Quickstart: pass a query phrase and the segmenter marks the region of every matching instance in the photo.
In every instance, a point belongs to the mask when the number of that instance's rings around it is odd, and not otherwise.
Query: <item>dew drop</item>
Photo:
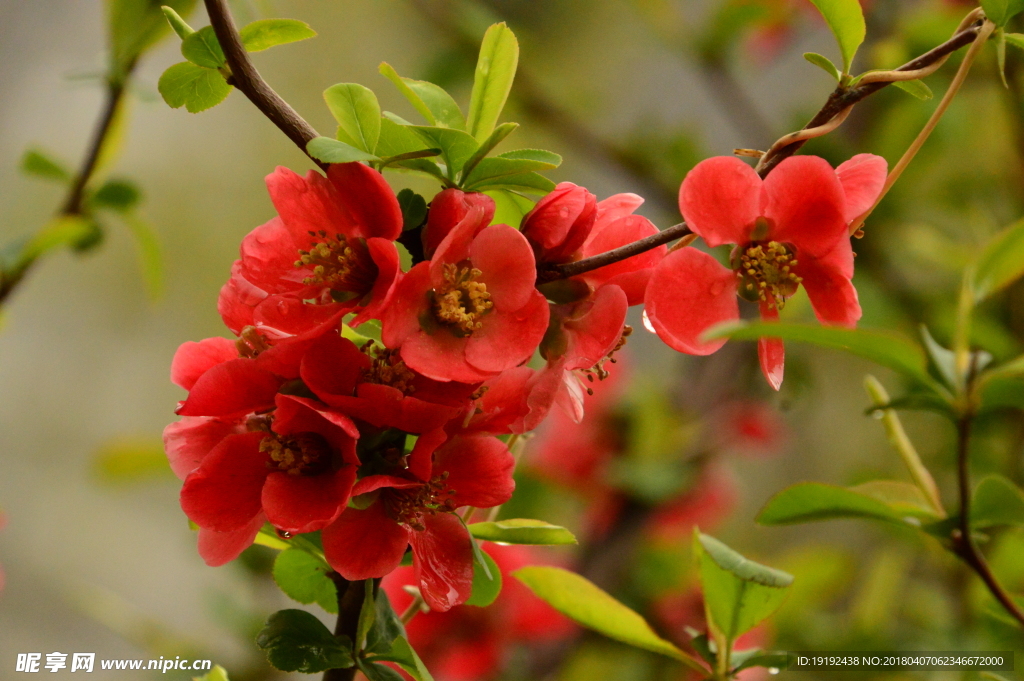
[[[769,674],[774,675],[776,675],[780,673],[780,669],[775,667],[769,667],[767,670]]]
[[[880,420],[884,418],[885,414],[884,410],[878,409],[871,412],[871,417],[877,420]]]
[[[277,529],[276,532],[280,538],[285,539],[289,539],[293,537],[292,533],[283,530]]]
[[[646,330],[652,333],[657,333],[650,321],[646,310],[644,310],[642,314],[642,321],[644,326]]]

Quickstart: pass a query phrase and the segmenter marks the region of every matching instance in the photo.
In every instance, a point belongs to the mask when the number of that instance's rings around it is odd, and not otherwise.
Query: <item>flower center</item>
[[[415,391],[414,381],[416,376],[398,355],[397,351],[380,347],[372,341],[369,341],[359,349],[371,359],[371,366],[361,372],[362,381],[382,385],[386,385],[397,389],[407,395]]]
[[[382,497],[386,513],[397,522],[419,531],[425,530],[422,520],[423,516],[446,512],[453,512],[457,509],[452,498],[455,492],[448,487],[447,482],[448,473],[446,472],[419,487],[410,489],[387,489]]]
[[[270,347],[265,337],[257,330],[255,326],[250,325],[243,328],[240,333],[239,337],[236,341],[236,347],[241,357],[252,359]]]
[[[483,273],[478,269],[458,266],[454,264],[445,264],[443,269],[444,283],[440,289],[435,289],[434,314],[439,321],[456,327],[467,335],[482,327],[481,317],[489,311],[493,305],[485,284],[475,280]]]
[[[764,244],[747,246],[741,253],[737,264],[736,275],[739,281],[738,290],[740,296],[752,302],[764,302],[772,309],[782,309],[786,299],[794,294],[803,279],[791,271],[798,263],[793,253],[784,245],[774,240]]]
[[[296,268],[312,268],[312,275],[303,279],[303,283],[310,286],[323,285],[340,294],[355,294],[361,296],[371,289],[377,274],[377,269],[363,242],[356,238],[349,239],[340,233],[331,238],[325,230],[317,232],[310,231],[309,235],[320,240],[313,243],[309,251],[299,250],[299,259],[294,262]]]
[[[588,368],[577,370],[581,375],[585,376],[588,382],[601,381],[605,380],[611,373],[603,366],[607,361],[616,365],[615,353],[620,350],[626,345],[627,341],[633,330],[630,325],[624,325],[622,333],[615,346],[593,366]],[[592,396],[594,393],[593,387],[585,386],[587,393]]]
[[[302,432],[287,436],[281,436],[270,432],[260,443],[259,450],[269,455],[270,459],[267,463],[268,468],[282,471],[292,475],[314,476],[328,471],[331,465],[332,454],[330,446],[322,435],[312,432]]]

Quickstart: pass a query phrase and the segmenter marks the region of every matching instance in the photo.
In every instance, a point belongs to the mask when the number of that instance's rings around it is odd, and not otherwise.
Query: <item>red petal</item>
[[[624,290],[630,305],[640,304],[643,300],[644,294],[649,276],[631,277],[627,275],[640,271],[652,269],[666,256],[668,246],[662,245],[643,253],[581,275],[595,289],[605,283],[616,283]],[[652,222],[641,216],[629,215],[605,225],[597,225],[591,237],[582,249],[582,257],[590,257],[617,248],[654,234],[659,231]]]
[[[184,342],[177,350],[171,363],[171,379],[173,383],[187,390],[191,390],[201,375],[214,366],[232,359],[237,359],[239,355],[235,342],[225,338],[214,337],[205,339],[199,342]]]
[[[277,397],[276,404],[277,408],[273,425],[274,432],[283,435],[287,435],[304,432],[314,432],[323,436],[336,451],[347,452],[354,449],[354,442],[359,436],[359,430],[349,417],[314,400],[297,396],[281,394]],[[347,455],[344,460],[352,462]]]
[[[271,408],[281,381],[270,373],[258,368],[252,359],[238,358],[217,365],[205,372],[194,385],[187,398],[176,413],[185,416],[215,416],[226,418]]]
[[[404,489],[409,489],[423,486],[423,482],[389,475],[369,475],[359,480],[354,486],[352,493],[353,497],[369,493],[383,488]]]
[[[433,459],[436,449],[446,441],[447,435],[444,431],[439,429],[425,434],[418,438],[409,456],[409,472],[421,480],[428,481],[433,477]]]
[[[187,477],[181,491],[181,505],[186,515],[200,526],[219,531],[233,531],[245,526],[261,511],[260,495],[268,472],[266,465],[267,456],[259,450],[259,445],[264,436],[261,432],[228,436],[212,451],[207,455],[200,466]]]
[[[457,224],[439,244],[430,263],[431,282],[433,287],[438,288],[444,284],[444,264],[456,264],[468,258],[470,246],[473,240],[479,232],[487,227],[487,213],[482,206],[477,205],[470,208],[463,220]]]
[[[525,216],[522,222],[522,232],[532,245],[537,247],[539,258],[546,262],[562,262],[570,258],[580,249],[592,230],[597,214],[596,196],[583,188],[567,182],[558,185],[555,190],[540,200],[533,210]]]
[[[330,525],[322,531],[322,540],[325,556],[329,564],[344,578],[351,581],[383,577],[398,567],[409,543],[410,531],[387,516],[382,503],[378,501],[365,510],[348,508]]]
[[[306,303],[295,295],[273,295],[260,303],[254,310],[254,323],[261,333],[272,338],[299,336],[307,337],[315,335],[329,328],[337,326],[341,318],[354,307],[352,303],[339,303],[317,304]]]
[[[209,452],[213,450],[227,436],[245,432],[244,425],[239,422],[224,421],[210,417],[186,417],[168,425],[163,432],[163,442],[171,469],[180,479],[184,479],[187,475],[198,467]]]
[[[642,197],[631,193],[620,193],[609,197],[597,203],[597,217],[592,234],[601,231],[609,224],[634,213],[645,201]]]
[[[218,567],[237,558],[240,553],[250,546],[266,520],[263,514],[258,514],[249,524],[233,531],[225,532],[219,532],[201,527],[198,532],[198,551],[206,564],[212,567]]]
[[[301,270],[295,267],[300,243],[305,248],[309,238],[306,234],[297,244],[295,236],[280,218],[277,217],[251,231],[242,241],[240,249],[241,256],[239,274],[246,280],[271,293],[279,293],[305,289],[302,279],[310,275],[308,270]]]
[[[523,363],[531,357],[541,341],[547,328],[550,313],[546,298],[537,289],[531,289],[531,297],[528,303],[514,312],[493,311],[483,318],[483,326],[469,337],[465,350],[465,358],[474,370],[487,373],[479,378],[451,376],[452,380],[467,382],[485,379],[495,374]]]
[[[332,164],[328,170],[328,177],[336,190],[335,197],[353,219],[355,224],[351,235],[368,239],[375,236],[394,241],[402,232],[403,220],[400,206],[394,193],[380,172],[360,163]]]
[[[757,218],[761,216],[762,181],[748,164],[735,157],[713,157],[698,163],[688,174],[681,185],[679,199],[680,210],[688,226],[712,247],[746,242]]]
[[[661,339],[675,350],[693,355],[709,355],[725,345],[725,339],[706,342],[700,340],[703,333],[716,324],[739,319],[734,273],[717,262],[712,256],[690,247],[685,247],[670,253],[655,269],[646,292],[645,307],[647,318]]]
[[[608,285],[600,288],[594,295],[592,299],[575,304],[557,307],[569,308],[567,316],[561,320],[567,339],[564,368],[568,370],[590,368],[607,355],[620,340],[625,322],[628,306],[625,293],[618,286]]]
[[[239,335],[244,327],[255,324],[253,317],[255,307],[268,296],[267,292],[257,287],[240,275],[241,260],[236,260],[232,267],[231,276],[221,289],[219,294],[217,307],[220,315],[225,324],[235,335]]]
[[[783,381],[784,373],[784,344],[782,340],[777,338],[764,337],[759,339],[758,346],[758,353],[761,370],[766,380],[773,389],[779,390]],[[763,321],[778,321],[778,310],[769,309],[765,303],[760,303],[761,314]]]
[[[324,335],[311,346],[302,359],[301,363],[300,374],[307,387],[329,404],[326,396],[352,396],[362,371],[370,367],[372,361],[350,341],[332,332]]]
[[[335,520],[348,504],[356,474],[356,466],[345,465],[340,469],[327,474],[311,476],[292,475],[282,472],[273,472],[267,477],[262,494],[262,504],[270,523],[282,530],[294,533],[305,533],[322,529]]]
[[[369,294],[369,300],[364,307],[350,323],[353,328],[370,319],[379,318],[387,307],[395,289],[400,272],[400,258],[394,242],[380,238],[371,238],[366,241],[368,253],[379,271]]]
[[[432,379],[440,381],[457,381],[467,383],[480,382],[494,375],[495,371],[481,371],[470,365],[466,358],[466,349],[470,341],[469,337],[458,338],[444,328],[439,328],[432,335],[421,330],[406,340],[401,347],[403,359],[409,368]]]
[[[537,276],[534,254],[526,238],[518,231],[508,225],[496,225],[485,228],[477,235],[469,249],[469,256],[473,265],[482,272],[478,280],[486,285],[496,311],[512,311],[520,309],[530,301],[531,296],[535,294],[535,284]]]
[[[453,498],[457,506],[474,506],[480,508],[487,508],[505,503],[510,499],[515,487],[512,475],[515,462],[506,445],[496,438],[487,436],[457,436],[437,449],[434,455],[433,476],[448,472],[447,484],[455,493]]]
[[[853,252],[849,239],[844,239],[828,254],[820,259],[805,257],[799,261],[796,273],[803,278],[803,284],[817,317],[823,323],[854,328],[862,313],[858,300],[857,292],[851,281],[854,264]]]
[[[423,230],[422,240],[426,257],[431,259],[442,241],[457,224],[462,221],[473,207],[480,207],[484,212],[483,224],[490,224],[495,211],[495,205],[492,198],[482,193],[467,193],[455,188],[448,188],[436,195],[431,202],[426,225]]]
[[[825,159],[812,156],[795,156],[783,160],[764,181],[766,200],[764,214],[773,226],[768,238],[796,245],[799,258],[805,255],[820,256],[832,249],[840,239],[848,236],[844,213],[846,198],[835,172]]]
[[[383,311],[382,322],[382,339],[387,348],[400,348],[406,340],[420,331],[419,315],[431,312],[428,293],[431,289],[430,262],[423,262],[418,264],[402,277],[397,285],[390,305]]]
[[[858,154],[836,168],[836,173],[845,193],[846,203],[844,215],[848,224],[872,207],[880,194],[886,180],[888,167],[885,158],[871,154]]]
[[[454,514],[443,513],[424,517],[425,531],[410,531],[410,538],[413,548],[414,566],[424,600],[432,610],[443,612],[466,601],[471,596],[473,576],[473,557],[472,540],[462,522]]]

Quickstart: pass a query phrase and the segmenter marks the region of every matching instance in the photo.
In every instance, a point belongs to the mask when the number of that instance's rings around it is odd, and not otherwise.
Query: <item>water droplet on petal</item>
[[[644,310],[642,314],[642,321],[644,326],[646,330],[652,333],[657,333],[650,321],[646,310]]]
[[[775,667],[769,667],[767,670],[769,674],[774,675],[776,675],[780,673],[780,669]]]

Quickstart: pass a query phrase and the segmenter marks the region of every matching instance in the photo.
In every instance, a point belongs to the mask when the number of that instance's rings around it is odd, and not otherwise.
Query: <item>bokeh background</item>
[[[312,164],[239,94],[202,115],[167,108],[155,90],[160,73],[179,59],[177,40],[167,39],[145,57],[132,87],[130,123],[111,175],[132,178],[146,193],[142,211],[163,246],[164,286],[156,300],[146,292],[132,234],[117,218],[106,219],[105,242],[85,255],[58,252],[41,262],[4,306],[0,332],[0,505],[7,522],[0,535],[0,678],[12,678],[17,652],[96,652],[99,658],[210,657],[241,679],[272,678],[249,637],[270,611],[291,605],[266,577],[267,557],[258,550],[219,570],[203,565],[177,500],[178,483],[163,464],[159,438],[183,392],[168,382],[168,363],[180,342],[224,334],[215,303],[243,235],[274,215],[262,178],[279,164],[304,172]],[[1020,632],[991,615],[974,580],[933,542],[895,529],[845,521],[783,529],[755,526],[757,508],[784,486],[803,479],[845,484],[905,475],[879,424],[867,415],[863,376],[872,371],[897,395],[901,385],[890,373],[835,353],[790,345],[784,389],[773,395],[757,374],[754,344],[732,344],[711,358],[684,357],[661,345],[636,316],[611,413],[625,463],[601,470],[619,505],[605,514],[543,470],[541,438],[529,444],[517,499],[505,512],[567,525],[592,541],[577,555],[558,553],[552,560],[576,563],[675,638],[681,638],[692,574],[688,529],[696,522],[748,556],[796,574],[795,593],[756,641],[779,649],[1002,649],[1021,644]],[[648,198],[641,212],[664,228],[678,221],[675,194],[686,171],[701,158],[761,147],[809,119],[834,86],[829,77],[800,58],[808,50],[838,57],[831,37],[806,0],[237,0],[237,20],[287,16],[310,22],[320,37],[258,54],[254,59],[269,83],[322,133],[335,125],[319,93],[336,82],[358,82],[375,89],[385,109],[411,116],[410,108],[376,70],[385,59],[404,75],[433,80],[467,101],[477,40],[493,20],[507,20],[522,44],[520,72],[504,119],[522,123],[512,146],[550,148],[566,158],[551,178],[584,184],[600,198],[627,190]],[[864,325],[913,333],[925,322],[939,340],[948,341],[959,272],[986,237],[1024,214],[1024,85],[1019,54],[1011,53],[1005,89],[989,48],[931,141],[855,243]],[[0,244],[30,234],[48,220],[61,201],[63,188],[19,174],[19,157],[33,146],[78,165],[103,102],[99,78],[105,66],[105,8],[101,0],[0,1]],[[893,67],[945,40],[971,5],[935,0],[876,0],[867,4],[869,31],[858,68]],[[839,132],[806,148],[837,162],[862,151],[896,160],[935,106],[890,88],[860,105]],[[681,670],[607,641],[582,637],[547,653],[542,663],[510,665],[504,678],[683,678]],[[1024,424],[1016,413],[983,422],[976,447],[977,468],[1024,481]],[[1024,290],[1019,285],[983,309],[975,341],[1001,359],[1020,355],[1024,338]],[[951,503],[953,429],[937,416],[911,412],[904,422]],[[1024,537],[1010,530],[986,549],[1010,589],[1024,590]],[[668,469],[682,470],[672,494],[686,502],[668,531],[653,532],[651,504],[667,501],[649,482]],[[955,68],[956,58],[927,82],[940,93]],[[797,297],[785,310],[792,319],[810,318],[806,299]],[[427,182],[394,175],[394,185],[436,192]],[[194,26],[206,25],[201,7],[188,18]],[[95,671],[97,680],[133,674]],[[960,678],[934,672],[904,678]],[[645,469],[642,451],[657,463]]]

